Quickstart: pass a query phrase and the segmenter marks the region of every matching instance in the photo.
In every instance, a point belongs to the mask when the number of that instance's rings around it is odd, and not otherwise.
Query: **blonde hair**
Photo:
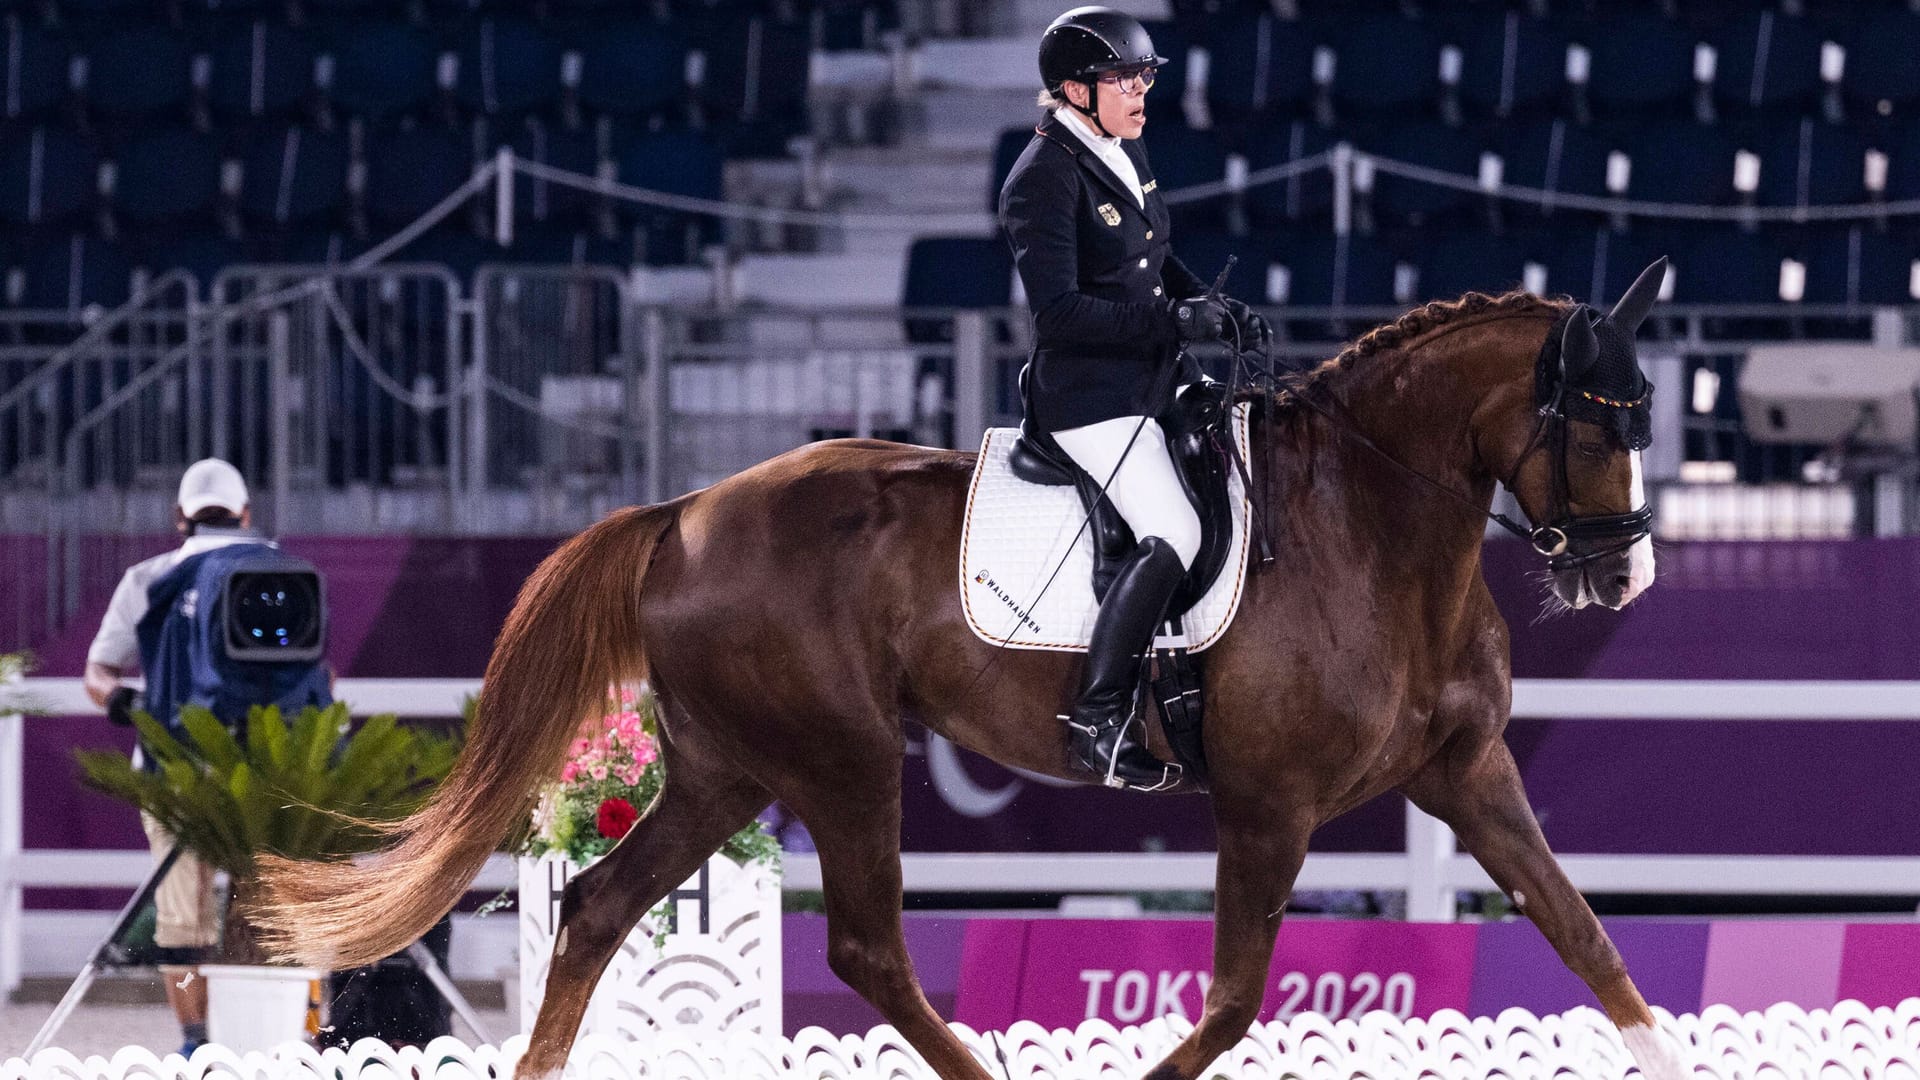
[[[1037,92],[1036,105],[1041,108],[1050,111],[1057,109],[1063,102],[1063,98],[1057,95],[1052,91],[1044,88]]]

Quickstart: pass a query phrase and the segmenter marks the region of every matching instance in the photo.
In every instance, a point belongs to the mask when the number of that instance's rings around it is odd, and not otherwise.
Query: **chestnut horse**
[[[665,789],[620,845],[568,884],[544,999],[519,1075],[558,1076],[597,978],[631,927],[731,835],[777,799],[807,824],[821,860],[833,971],[881,1012],[945,1080],[989,1080],[989,1073],[929,1006],[912,969],[901,926],[901,768],[907,719],[1005,765],[1090,783],[1097,779],[1070,761],[1058,714],[1077,686],[1079,659],[1041,651],[995,652],[967,629],[956,584],[959,532],[974,453],[840,439],[805,446],[665,504],[620,510],[562,545],[526,582],[495,646],[461,760],[424,809],[394,827],[387,850],[368,861],[270,864],[261,923],[277,956],[332,970],[369,962],[411,943],[455,903],[489,854],[526,825],[537,787],[558,775],[569,744],[614,683],[647,679],[659,700]],[[1281,394],[1269,422],[1254,423],[1251,461],[1276,496],[1267,513],[1276,560],[1251,574],[1237,617],[1205,663],[1206,749],[1218,845],[1213,978],[1198,1025],[1148,1076],[1189,1080],[1242,1038],[1259,1011],[1281,916],[1316,826],[1393,788],[1445,822],[1596,995],[1650,1080],[1678,1080],[1677,1060],[1597,918],[1549,853],[1502,735],[1511,702],[1508,631],[1481,576],[1479,552],[1497,477],[1507,480],[1531,518],[1572,528],[1538,533],[1561,601],[1619,608],[1652,580],[1644,528],[1593,535],[1581,522],[1624,518],[1641,500],[1636,455],[1599,425],[1538,408],[1535,367],[1551,327],[1568,325],[1562,352],[1577,369],[1595,354],[1587,308],[1519,293],[1430,304],[1373,331]],[[1609,316],[1630,342],[1665,270],[1657,263]]]

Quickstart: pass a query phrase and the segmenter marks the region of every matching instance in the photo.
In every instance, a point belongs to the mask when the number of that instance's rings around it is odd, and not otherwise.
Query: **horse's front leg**
[[[1235,797],[1217,790],[1213,798],[1218,842],[1216,881],[1213,981],[1207,993],[1202,1017],[1192,1032],[1147,1075],[1147,1080],[1195,1080],[1209,1064],[1243,1038],[1260,1011],[1277,933],[1288,898],[1305,856],[1312,825],[1302,813],[1278,813],[1267,799]]]
[[[1402,789],[1417,806],[1448,824],[1518,910],[1532,919],[1569,969],[1589,986],[1616,1027],[1646,1080],[1680,1080],[1686,1073],[1670,1040],[1656,1028],[1655,1019],[1602,925],[1551,854],[1525,795],[1518,768],[1497,727],[1479,729],[1493,734],[1462,736],[1422,768]]]

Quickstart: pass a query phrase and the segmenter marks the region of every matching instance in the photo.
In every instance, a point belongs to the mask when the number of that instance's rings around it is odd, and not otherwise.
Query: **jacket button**
[[[1139,261],[1139,268],[1147,268],[1149,260],[1143,257]]]
[[[1163,295],[1163,289],[1159,286],[1153,287],[1153,295],[1158,296]]]
[[[1145,234],[1145,239],[1151,240],[1154,236],[1153,230],[1148,230]]]

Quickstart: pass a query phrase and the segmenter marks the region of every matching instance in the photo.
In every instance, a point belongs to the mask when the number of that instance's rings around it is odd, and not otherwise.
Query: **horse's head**
[[[1575,609],[1594,601],[1618,610],[1652,584],[1651,515],[1642,481],[1640,453],[1651,440],[1649,404],[1652,389],[1638,363],[1633,336],[1657,298],[1668,267],[1664,257],[1645,270],[1605,317],[1583,304],[1573,305],[1553,326],[1540,347],[1534,370],[1533,408],[1514,418],[1504,442],[1514,448],[1503,477],[1533,524],[1531,541],[1547,559],[1553,593]]]

